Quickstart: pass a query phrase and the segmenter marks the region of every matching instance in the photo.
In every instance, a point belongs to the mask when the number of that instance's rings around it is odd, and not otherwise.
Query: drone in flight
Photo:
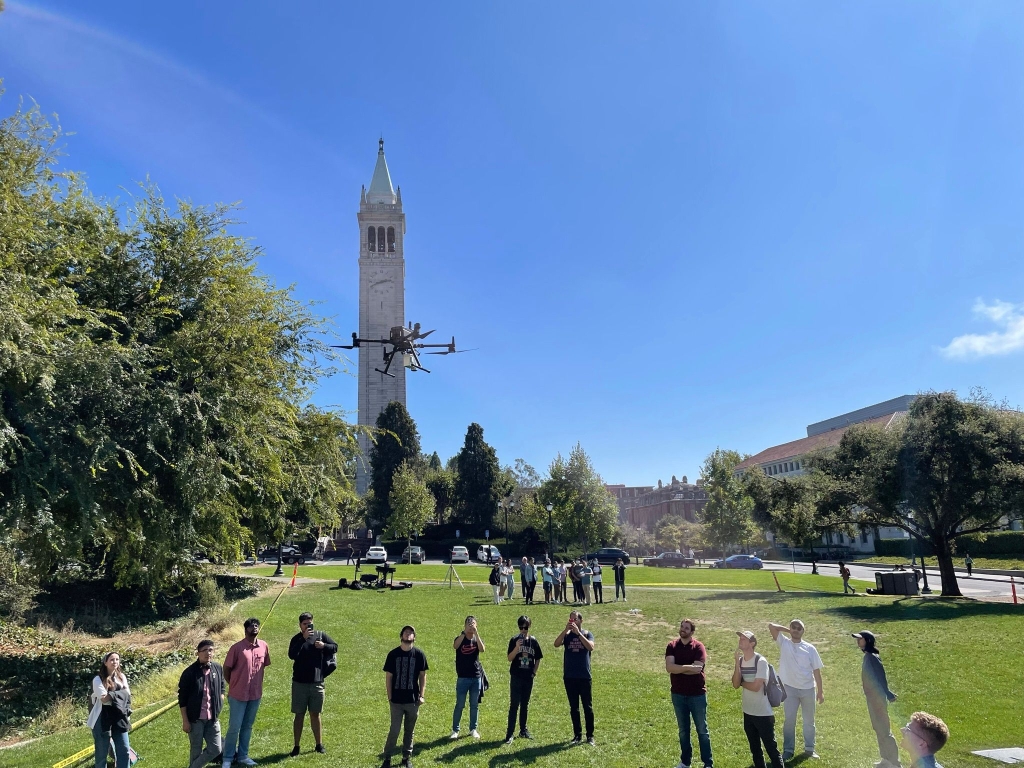
[[[454,335],[449,343],[425,344],[421,341],[434,332],[433,330],[422,332],[420,323],[410,324],[407,328],[400,325],[391,327],[388,338],[372,339],[359,339],[357,333],[352,333],[352,345],[333,345],[337,348],[348,349],[360,348],[364,346],[378,344],[382,346],[383,353],[384,369],[377,368],[373,370],[392,378],[396,375],[389,372],[396,355],[401,355],[403,366],[412,371],[421,371],[431,373],[421,365],[418,350],[426,348],[437,348],[443,351],[426,352],[423,354],[442,355],[454,354],[474,350],[456,350]]]

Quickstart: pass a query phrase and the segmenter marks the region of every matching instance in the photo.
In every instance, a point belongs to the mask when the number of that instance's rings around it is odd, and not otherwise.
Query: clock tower
[[[367,339],[388,338],[391,327],[404,325],[404,250],[405,218],[402,208],[401,191],[393,188],[384,152],[384,142],[381,138],[375,167],[369,189],[363,187],[357,216],[359,227],[359,338]],[[374,370],[384,366],[382,345],[369,345],[358,348],[358,425],[374,427],[378,416],[392,400],[406,405],[406,369],[396,360],[389,371],[394,377],[384,375]],[[362,456],[357,468],[356,489],[360,496],[369,490],[369,438],[362,434],[359,439]]]

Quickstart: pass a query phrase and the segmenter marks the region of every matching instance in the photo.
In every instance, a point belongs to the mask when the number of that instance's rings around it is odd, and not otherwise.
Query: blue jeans
[[[129,768],[129,741],[127,733],[113,733],[109,730],[102,730],[101,722],[97,722],[92,731],[94,739],[95,757],[95,768],[106,768],[110,742],[112,738],[114,744],[115,762],[116,768]]]
[[[465,705],[465,701],[468,693],[470,708],[470,730],[476,730],[478,725],[478,703],[482,682],[482,678],[468,678],[458,677],[456,685],[456,702],[453,717],[453,723],[452,730],[457,733],[460,729],[460,724]]]
[[[223,746],[223,762],[233,761],[236,756],[240,760],[249,757],[249,747],[253,725],[261,700],[241,701],[228,696],[230,708],[229,723]]]
[[[690,696],[672,693],[671,697],[676,716],[679,733],[680,751],[680,760],[684,765],[689,766],[692,760],[692,749],[690,733],[690,721],[692,717],[698,740],[701,760],[706,768],[713,768],[713,763],[710,736],[707,723],[707,698],[706,694]]]

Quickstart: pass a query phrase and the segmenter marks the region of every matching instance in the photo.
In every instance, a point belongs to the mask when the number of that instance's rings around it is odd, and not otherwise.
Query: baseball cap
[[[869,631],[865,630],[857,633],[852,633],[852,637],[860,639],[861,638],[870,643],[875,643],[875,637],[873,633]]]
[[[756,642],[756,637],[754,633],[750,631],[737,631],[737,635],[744,637],[750,641]]]

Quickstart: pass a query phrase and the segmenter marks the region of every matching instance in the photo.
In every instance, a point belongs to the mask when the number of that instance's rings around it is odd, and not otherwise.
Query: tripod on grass
[[[457,581],[464,590],[465,588],[455,568],[453,562],[449,567],[447,574],[442,583],[448,583],[450,589],[453,589],[453,578]]]

